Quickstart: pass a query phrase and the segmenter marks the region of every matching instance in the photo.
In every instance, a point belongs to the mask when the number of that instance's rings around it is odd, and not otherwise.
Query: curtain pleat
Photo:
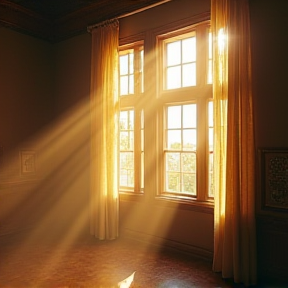
[[[215,153],[216,157],[215,166],[215,229],[213,270],[222,273],[223,278],[233,278],[236,283],[243,283],[247,286],[257,283],[256,255],[255,195],[255,153],[251,72],[250,35],[249,5],[248,0],[212,0],[211,11],[211,23],[213,36],[218,42],[214,41],[214,76],[213,83],[215,123]],[[223,51],[219,46],[223,40]],[[220,36],[219,31],[224,31],[224,35]]]
[[[91,128],[91,160],[90,211],[90,233],[99,239],[114,239],[118,237],[119,208],[118,185],[118,119],[119,115],[118,82],[118,55],[119,33],[119,25],[117,20],[110,21],[92,29],[91,79],[90,102]]]

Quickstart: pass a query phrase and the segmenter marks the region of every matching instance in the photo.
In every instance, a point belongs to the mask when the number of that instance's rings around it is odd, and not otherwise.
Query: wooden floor
[[[117,287],[119,282],[136,271],[131,287],[152,288],[156,287],[163,288],[222,287],[242,287],[221,279],[221,275],[213,272],[211,263],[204,260],[181,256],[170,252],[157,251],[157,249],[126,240],[99,241],[90,236],[72,241],[67,238],[57,241],[47,241],[43,238],[36,240],[31,238],[29,234],[20,234],[0,237],[0,288],[7,288],[43,288],[91,288],[107,288]]]

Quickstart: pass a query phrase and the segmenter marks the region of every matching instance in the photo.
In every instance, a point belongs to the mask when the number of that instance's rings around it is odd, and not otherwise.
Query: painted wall
[[[8,233],[12,231],[24,229],[33,224],[41,213],[40,207],[34,204],[40,200],[39,188],[42,176],[40,172],[41,168],[37,166],[39,152],[34,137],[40,134],[42,129],[51,121],[54,109],[53,72],[53,64],[51,60],[51,44],[4,28],[0,28],[0,113],[0,143],[1,149],[0,158],[0,234]]]
[[[265,0],[250,0],[251,25],[252,37],[252,61],[253,91],[255,114],[255,125],[256,149],[263,148],[288,148],[288,135],[287,131],[288,117],[287,111],[288,107],[288,88],[287,84],[288,72],[286,68],[288,64],[288,2],[284,0],[277,0],[273,1]],[[275,277],[287,279],[288,263],[288,250],[286,249],[288,238],[288,209],[284,210],[263,209],[262,202],[264,192],[260,185],[263,176],[258,169],[257,174],[258,179],[256,212],[257,220],[258,256],[259,276],[263,278],[270,277]]]

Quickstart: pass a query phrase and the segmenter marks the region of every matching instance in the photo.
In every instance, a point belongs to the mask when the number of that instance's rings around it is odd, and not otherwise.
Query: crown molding
[[[172,0],[158,0],[134,1],[135,3],[128,6],[122,6],[121,1],[117,2],[116,6],[106,5],[105,8],[105,12],[103,12],[103,1],[91,3],[91,4],[55,18],[51,18],[25,8],[8,0],[0,0],[0,25],[50,42],[54,43],[82,33],[87,33],[87,26],[104,21],[108,19],[121,18],[150,8],[167,2]]]

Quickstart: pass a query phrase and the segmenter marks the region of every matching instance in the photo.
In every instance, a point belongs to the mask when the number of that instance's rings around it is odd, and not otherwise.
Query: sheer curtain
[[[215,123],[215,174],[215,211],[214,252],[213,271],[222,272],[222,278],[233,278],[236,283],[243,283],[248,286],[255,284],[257,280],[256,257],[255,205],[255,156],[254,139],[253,108],[251,88],[251,70],[249,5],[248,0],[211,0],[211,25],[214,38],[214,51],[213,88]]]
[[[90,198],[91,210],[90,231],[92,235],[99,239],[114,239],[118,237],[119,206],[118,189],[118,122],[119,110],[118,87],[118,55],[119,25],[118,20],[111,20],[90,29],[92,35],[91,84],[90,97],[91,131],[91,193]]]

